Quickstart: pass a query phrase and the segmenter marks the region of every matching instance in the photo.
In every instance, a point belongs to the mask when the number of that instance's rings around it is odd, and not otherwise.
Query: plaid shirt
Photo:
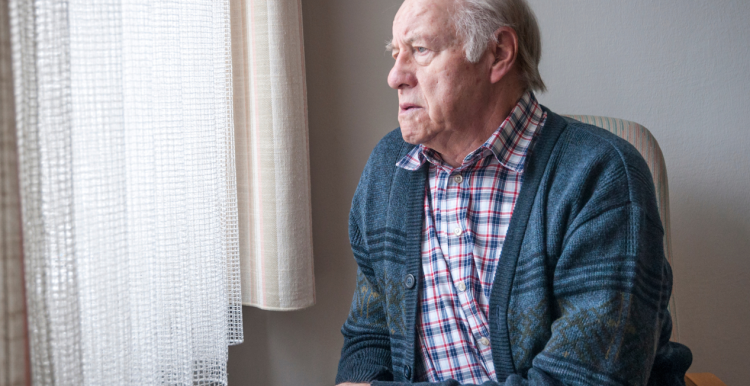
[[[438,153],[420,144],[398,162],[396,166],[409,170],[417,170],[426,162],[430,163],[424,202],[425,212],[422,239],[423,290],[421,294],[420,317],[418,329],[425,374],[420,374],[420,379],[437,382],[449,379],[477,384],[496,379],[490,344],[490,331],[488,321],[489,299],[497,265],[510,221],[521,186],[524,163],[534,138],[539,134],[546,118],[533,93],[526,92],[506,119],[484,144],[466,156],[462,164],[456,169],[445,163]]]

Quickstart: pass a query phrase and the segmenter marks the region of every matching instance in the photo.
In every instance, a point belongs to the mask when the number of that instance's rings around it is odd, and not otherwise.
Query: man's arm
[[[356,219],[352,216],[350,220],[350,239],[354,256],[359,265],[357,272],[357,283],[348,317],[341,330],[344,337],[344,341],[336,379],[337,384],[348,382],[355,383],[368,382],[374,380],[393,380],[392,374],[390,340],[385,310],[385,300],[381,293],[374,284],[375,280],[372,270],[367,264],[369,255],[366,244],[361,236]]]
[[[341,354],[336,381],[337,383],[348,382],[367,382],[373,380],[392,380],[390,340],[388,332],[383,298],[380,293],[376,291],[366,276],[358,268],[357,283],[349,315],[341,330],[344,337],[344,343]]]
[[[358,265],[357,284],[348,317],[341,330],[344,337],[344,341],[336,379],[337,384],[347,382],[358,383],[376,380],[393,380],[393,373],[390,332],[387,317],[387,310],[384,289],[380,287],[373,268],[373,256],[370,251],[365,229],[376,225],[371,222],[365,223],[363,219],[366,214],[372,215],[381,206],[372,203],[388,198],[387,193],[393,184],[394,174],[397,170],[396,161],[409,151],[410,146],[404,143],[398,128],[385,136],[373,150],[363,171],[352,202],[352,208],[349,218],[349,237],[354,258]]]

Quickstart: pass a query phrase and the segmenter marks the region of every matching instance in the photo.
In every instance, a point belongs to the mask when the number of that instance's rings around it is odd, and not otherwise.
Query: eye
[[[424,47],[415,47],[415,50],[419,53],[423,53],[427,52],[427,49]]]

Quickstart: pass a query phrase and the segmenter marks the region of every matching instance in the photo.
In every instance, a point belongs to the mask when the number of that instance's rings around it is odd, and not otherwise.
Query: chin
[[[420,131],[419,129],[414,128],[407,124],[408,125],[401,125],[401,132],[403,140],[408,143],[415,145],[422,144],[424,135]]]

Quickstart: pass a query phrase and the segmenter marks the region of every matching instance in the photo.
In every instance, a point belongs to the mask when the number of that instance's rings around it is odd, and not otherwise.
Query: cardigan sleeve
[[[368,382],[376,380],[388,381],[393,379],[393,358],[391,348],[391,336],[388,322],[386,293],[380,288],[381,284],[376,277],[373,261],[377,252],[372,252],[366,236],[367,230],[373,227],[373,217],[381,218],[384,214],[383,197],[387,198],[393,181],[393,176],[397,168],[395,164],[409,147],[401,138],[400,130],[396,129],[384,137],[373,150],[364,169],[352,201],[352,207],[349,218],[349,235],[353,256],[357,263],[357,284],[348,316],[341,330],[344,340],[336,378],[336,384],[347,382]]]
[[[392,373],[390,339],[385,311],[384,298],[381,293],[374,284],[375,280],[371,270],[366,263],[368,254],[367,249],[359,233],[359,229],[355,221],[350,222],[350,238],[354,254],[359,266],[357,272],[357,283],[348,317],[341,330],[344,339],[344,343],[341,353],[336,380],[336,384],[347,382],[367,382],[375,380],[393,380]]]
[[[529,374],[540,372],[565,384],[600,385],[644,385],[648,384],[657,351],[671,333],[671,326],[667,305],[671,290],[672,277],[671,270],[663,254],[663,235],[661,226],[639,206],[631,201],[621,205],[604,209],[596,213],[589,213],[568,232],[554,271],[552,290],[558,316],[552,324],[551,335],[543,350],[534,357]]]

